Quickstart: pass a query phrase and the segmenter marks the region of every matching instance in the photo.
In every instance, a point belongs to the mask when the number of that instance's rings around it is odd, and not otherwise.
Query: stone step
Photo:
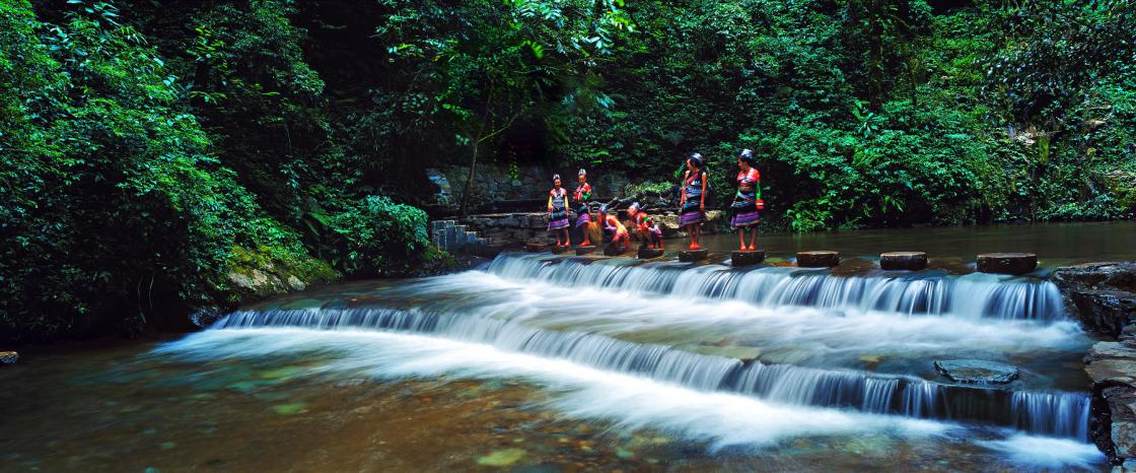
[[[798,267],[807,268],[829,268],[839,265],[840,259],[839,253],[835,251],[803,251],[797,253],[797,261]]]

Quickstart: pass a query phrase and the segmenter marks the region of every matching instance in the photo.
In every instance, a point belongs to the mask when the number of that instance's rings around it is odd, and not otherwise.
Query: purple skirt
[[[703,221],[703,216],[702,212],[698,211],[692,211],[680,214],[678,222],[679,226],[684,226],[699,223]]]
[[[760,213],[757,211],[749,211],[751,212],[738,213],[731,217],[730,225],[733,229],[746,228],[757,224],[760,219]]]
[[[569,218],[565,217],[560,219],[554,220],[550,220],[548,226],[548,230],[550,231],[568,228],[570,224],[568,219]]]
[[[575,223],[575,227],[581,227],[591,222],[590,213],[579,213]]]

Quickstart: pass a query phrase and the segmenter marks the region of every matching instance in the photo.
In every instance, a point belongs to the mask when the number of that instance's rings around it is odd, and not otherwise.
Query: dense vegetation
[[[1120,218],[1132,214],[1136,192],[1136,6],[1125,0],[996,1],[854,0],[591,0],[248,0],[189,2],[166,0],[2,0],[0,12],[0,339],[36,339],[101,330],[136,330],[157,317],[228,304],[240,295],[230,275],[273,270],[310,281],[415,273],[445,257],[429,246],[421,204],[428,198],[426,166],[542,162],[624,173],[639,181],[669,181],[684,154],[697,150],[711,158],[717,189],[726,189],[735,151],[745,146],[759,151],[772,221],[795,230],[933,223]]]

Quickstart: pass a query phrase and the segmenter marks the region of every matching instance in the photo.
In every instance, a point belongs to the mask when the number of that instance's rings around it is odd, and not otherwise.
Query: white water
[[[328,360],[310,369],[312,374],[335,376],[357,376],[362,374],[381,379],[452,377],[485,379],[520,378],[547,388],[553,394],[549,405],[574,418],[611,421],[620,429],[653,428],[693,441],[708,443],[712,449],[734,446],[771,448],[784,439],[805,436],[884,434],[909,439],[946,436],[957,439],[968,437],[960,427],[944,423],[778,404],[726,393],[705,392],[645,378],[595,369],[572,362],[509,352],[490,346],[424,336],[366,331],[322,331],[288,328],[276,329],[208,330],[159,347],[155,353],[193,360],[321,354]],[[1100,461],[1100,454],[1091,452],[1079,442],[1014,435],[1004,440],[980,441],[975,444],[1005,453],[1011,461],[1039,467],[1060,469],[1087,467]]]
[[[527,282],[542,281],[567,287],[599,287],[632,292],[743,301],[763,307],[801,306],[864,312],[877,311],[908,315],[932,315],[959,318],[990,318],[1051,321],[1065,319],[1059,290],[1048,281],[976,273],[962,277],[919,273],[903,273],[870,277],[836,277],[823,270],[803,270],[794,268],[768,267],[750,270],[737,270],[721,265],[690,266],[678,263],[656,263],[636,264],[626,261],[610,262],[576,258],[554,258],[537,254],[506,254],[494,259],[487,271],[509,279]]]

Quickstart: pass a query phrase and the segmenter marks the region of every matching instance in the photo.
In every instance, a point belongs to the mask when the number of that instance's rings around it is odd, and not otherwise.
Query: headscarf
[[[689,156],[688,160],[693,163],[695,167],[699,169],[700,171],[703,170],[704,163],[704,159],[700,153],[695,152]]]
[[[627,208],[628,212],[632,212],[637,211],[641,208],[638,202],[634,202]]]
[[[578,177],[582,177],[580,176],[586,177],[587,173],[585,169],[581,168],[578,172]]]
[[[599,209],[599,214],[602,215],[606,215],[608,210],[608,205],[606,204],[602,204]]]
[[[744,149],[739,153],[738,158],[749,165],[751,167],[756,167],[756,159],[752,150],[748,149]]]
[[[559,174],[554,174],[553,178],[552,179],[553,181],[560,180],[561,178]]]

